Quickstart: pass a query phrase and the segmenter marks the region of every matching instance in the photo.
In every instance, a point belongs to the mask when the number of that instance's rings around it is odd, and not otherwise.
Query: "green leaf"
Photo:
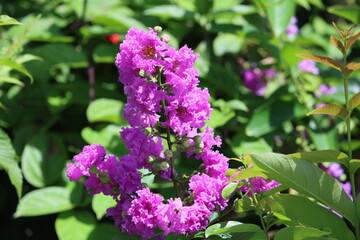
[[[236,115],[234,111],[220,111],[215,108],[214,108],[211,114],[211,116],[209,120],[206,120],[206,124],[212,128],[216,128],[224,125],[231,119]]]
[[[17,207],[16,211],[14,215],[15,217],[32,216],[36,216],[55,213],[64,211],[72,209],[74,206],[71,200],[71,191],[62,187],[49,187],[31,191],[25,195],[20,201]]]
[[[307,196],[315,199],[338,212],[350,221],[354,225],[356,221],[356,217],[354,214],[355,210],[355,206],[338,181],[319,168],[313,165],[312,163],[280,154],[269,153],[267,154],[251,154],[251,157],[256,165],[265,171],[269,178],[283,184],[288,187],[293,189]]]
[[[249,196],[245,196],[240,199],[235,200],[234,205],[234,211],[239,213],[242,212],[252,211],[256,209],[256,208],[252,202],[251,198]]]
[[[349,76],[352,72],[357,70],[360,69],[360,63],[356,63],[352,62],[348,64],[347,63],[345,70],[344,69],[344,74],[347,76]]]
[[[325,236],[330,234],[330,232],[325,232],[315,228],[312,228],[304,226],[296,226],[294,227],[287,227],[279,230],[276,234],[274,240],[294,239],[305,239],[308,237],[313,237],[315,238]]]
[[[352,159],[351,161],[350,159],[350,163],[349,166],[350,164],[349,170],[350,168],[350,174],[355,174],[358,169],[359,167],[360,169],[360,160],[358,159]]]
[[[353,233],[349,229],[343,219],[331,211],[320,205],[306,198],[305,197],[287,194],[276,194],[262,200],[261,204],[265,204],[273,212],[275,216],[279,218],[287,221],[291,221],[297,225],[302,225],[319,229],[330,229],[330,236],[339,239],[347,239],[351,240],[355,239]],[[301,238],[288,238],[291,239],[303,239]]]
[[[120,230],[113,225],[115,224],[107,223],[102,223],[98,224],[97,222],[95,229],[93,230],[89,236],[88,240],[110,239],[113,240],[120,240],[139,239],[139,236],[127,234],[127,236],[124,236],[120,238],[118,238]],[[124,233],[123,233],[124,235],[126,234]]]
[[[302,117],[306,115],[306,108],[302,105],[296,102],[292,101],[287,101],[277,100],[279,101],[268,102],[254,110],[254,113],[249,121],[245,131],[247,135],[251,136],[258,137],[270,132],[274,129],[279,126],[284,122],[292,119]]]
[[[330,162],[335,162],[340,163],[345,165],[349,165],[348,164],[350,160],[348,156],[346,154],[336,150],[320,150],[318,151],[306,152],[302,152],[290,154],[288,154],[288,156],[297,158],[311,162],[315,163]]]
[[[360,93],[355,94],[350,100],[349,103],[349,107],[350,109],[349,110],[351,111],[357,107],[360,103]]]
[[[22,73],[28,77],[31,81],[32,83],[33,81],[33,77],[31,75],[24,66],[16,62],[9,58],[0,58],[0,67],[1,65],[5,66],[10,67],[10,68],[18,71]]]
[[[294,16],[295,10],[295,0],[267,0],[266,3],[267,3],[267,7],[266,9],[270,24],[275,36],[278,36],[285,32],[290,22],[291,17]]]
[[[231,233],[252,232],[262,232],[261,228],[259,226],[252,224],[244,224],[240,222],[232,221],[226,221],[228,222],[223,222],[215,224],[210,226],[205,230],[205,234],[206,238],[210,236],[218,235],[222,234]]]
[[[360,24],[360,7],[356,6],[334,6],[327,8],[327,11],[331,13],[346,19],[351,21],[355,24]]]
[[[339,145],[337,129],[332,127],[326,130],[316,129],[314,130],[310,128],[306,128],[309,133],[312,140],[315,144],[317,149],[320,150],[334,149],[338,149],[338,145]]]
[[[225,53],[229,53],[236,54],[240,51],[245,40],[243,35],[241,36],[236,34],[228,33],[220,33],[215,39],[213,45],[213,47],[215,55],[219,57],[224,55]]]
[[[157,6],[150,8],[149,8],[144,11],[144,15],[154,16],[162,18],[181,19],[185,18],[186,17],[188,18],[194,15],[189,12],[188,12],[184,9],[178,6],[174,5],[159,5],[161,6]]]
[[[256,177],[262,177],[267,179],[267,175],[265,174],[264,173],[261,169],[256,166],[252,166],[243,170],[239,170],[239,174],[238,174],[234,177],[229,180],[229,182],[239,181],[245,179]],[[228,175],[228,172],[227,173]]]
[[[18,25],[22,23],[19,22],[15,19],[6,15],[0,15],[0,26],[5,25]]]
[[[348,118],[349,114],[349,112],[345,107],[335,104],[329,104],[324,106],[313,110],[306,115],[319,114],[323,114],[332,115],[340,118],[344,120]]]
[[[96,215],[96,217],[99,221],[105,214],[107,209],[116,205],[116,201],[110,196],[100,193],[93,196],[92,203],[92,208]]]
[[[96,222],[94,217],[90,212],[86,211],[77,211],[71,210],[62,213],[58,216],[55,222],[55,229],[58,236],[60,240],[88,240],[91,233],[95,228]]]
[[[336,36],[330,35],[330,39],[334,46],[338,48],[342,53],[343,54],[347,53],[346,52],[345,48],[342,42],[335,37]]]
[[[15,78],[9,77],[0,76],[0,83],[2,82],[15,84],[20,86],[24,86],[24,83],[19,80]]]
[[[100,98],[102,99],[97,99],[91,103],[87,109],[86,115],[89,122],[106,122],[117,123],[121,122],[122,118],[121,117],[121,110],[123,107],[123,103],[120,101],[112,99]]]
[[[237,156],[241,156],[243,154],[249,153],[249,151],[254,152],[260,153],[261,152],[271,152],[272,149],[266,141],[262,138],[248,137],[241,133],[236,135],[233,139],[227,139],[227,143],[230,145],[231,149]]]
[[[309,54],[296,54],[296,56],[297,56],[304,59],[309,60],[315,61],[321,63],[322,63],[329,66],[334,68],[339,71],[342,71],[342,67],[341,64],[336,61],[335,60],[325,56]]]
[[[232,183],[228,184],[224,189],[223,187],[222,194],[223,199],[228,199],[231,194],[238,188],[238,183]]]
[[[23,178],[20,167],[19,168],[18,161],[18,157],[11,143],[10,139],[6,133],[0,128],[0,165],[7,173],[9,177],[12,184],[15,187],[19,200],[22,194],[22,190]]]
[[[346,44],[345,48],[348,50],[356,41],[360,36],[360,32],[350,38]]]

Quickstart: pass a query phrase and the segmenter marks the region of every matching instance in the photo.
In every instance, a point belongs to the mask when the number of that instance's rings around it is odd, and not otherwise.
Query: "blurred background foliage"
[[[273,152],[290,153],[300,151],[331,149],[346,151],[347,145],[338,133],[344,132],[344,127],[336,118],[319,116],[306,117],[306,113],[319,104],[332,102],[343,104],[343,87],[340,73],[324,65],[318,65],[321,75],[317,75],[300,71],[298,65],[301,60],[293,54],[300,53],[310,53],[324,55],[341,60],[341,53],[329,43],[329,35],[337,33],[330,24],[334,20],[342,29],[354,25],[355,33],[360,31],[360,8],[354,1],[316,0],[135,0],[16,0],[12,1],[2,0],[0,4],[0,126],[0,167],[5,170],[0,171],[0,233],[2,239],[138,239],[123,234],[113,226],[112,220],[104,217],[105,209],[114,203],[104,196],[90,197],[81,185],[67,180],[64,165],[87,144],[96,143],[102,144],[109,152],[119,156],[127,154],[118,131],[127,124],[121,116],[121,110],[126,101],[114,62],[118,47],[130,27],[144,29],[160,25],[171,38],[170,45],[177,48],[186,44],[200,54],[195,67],[199,70],[201,86],[209,89],[214,110],[209,124],[223,140],[222,152],[229,158],[252,152]],[[263,79],[264,94],[256,94],[244,84],[245,70],[261,71],[272,68],[272,77]],[[356,109],[352,118],[355,158],[359,158],[360,141],[358,127],[359,113]],[[360,72],[355,72],[350,79],[350,95],[360,91]],[[359,63],[359,43],[355,43],[348,59]],[[286,33],[294,15],[299,32],[293,35]],[[194,163],[179,161],[177,168],[183,171],[194,168]],[[169,186],[153,183],[151,179],[147,182],[165,195]],[[336,89],[330,94],[320,92],[321,83]],[[251,216],[239,214],[235,218],[252,221]]]

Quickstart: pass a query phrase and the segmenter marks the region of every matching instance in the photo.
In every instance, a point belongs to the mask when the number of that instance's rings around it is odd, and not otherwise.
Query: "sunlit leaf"
[[[350,174],[354,174],[358,169],[359,167],[360,169],[360,160],[358,159],[353,159],[351,160],[350,161]]]
[[[15,84],[20,86],[24,86],[24,83],[19,80],[15,78],[9,77],[0,76],[0,82],[9,83]]]
[[[304,226],[295,226],[293,227],[287,227],[279,230],[276,234],[274,240],[294,239],[304,239],[308,237],[316,238],[328,235],[332,232],[329,231],[325,232],[318,229]]]
[[[19,22],[15,19],[6,15],[0,15],[0,26],[5,25],[18,25],[22,23]]]
[[[96,215],[96,217],[99,221],[106,213],[106,210],[111,207],[113,207],[116,205],[116,201],[110,196],[100,193],[93,196],[92,203],[92,208]]]
[[[62,187],[55,186],[34,190],[26,194],[20,201],[17,207],[16,211],[14,215],[15,217],[30,216],[37,216],[65,211],[73,208],[74,206],[71,200],[71,191]]]
[[[350,38],[350,39],[347,43],[345,47],[347,51],[350,47],[351,47],[360,36],[360,32],[358,33]]]
[[[237,212],[243,212],[255,210],[256,208],[252,202],[251,198],[249,196],[245,196],[240,199],[237,199],[234,203],[234,211]]]
[[[0,58],[0,67],[1,65],[9,67],[22,73],[28,77],[31,81],[31,82],[33,81],[33,77],[31,75],[24,66],[16,62],[9,58]]]
[[[240,222],[233,221],[229,221],[227,222],[223,222],[212,225],[208,227],[205,231],[205,236],[207,237],[220,234],[228,233],[247,232],[263,232],[259,226],[252,224],[244,224]]]
[[[121,115],[121,110],[124,104],[120,101],[112,99],[100,98],[102,99],[97,99],[91,103],[87,109],[86,115],[89,122],[105,122],[118,123],[122,120]]]
[[[333,104],[329,104],[322,107],[315,109],[308,113],[308,115],[317,114],[324,114],[331,115],[345,119],[349,116],[349,111],[344,107],[339,105]]]
[[[222,195],[223,199],[228,199],[231,194],[238,188],[238,183],[231,183],[227,185],[222,191]]]
[[[280,0],[282,1],[274,0],[267,0],[266,2],[268,7],[266,9],[267,13],[270,23],[272,29],[275,35],[278,36],[285,32],[290,22],[291,17],[294,16],[295,6],[295,0]]]
[[[252,166],[243,170],[239,170],[239,174],[238,174],[234,177],[230,179],[230,182],[239,181],[245,179],[256,177],[262,177],[267,179],[267,175],[263,173],[263,171],[256,166]],[[228,176],[228,171],[227,174]]]
[[[334,6],[327,8],[327,11],[331,13],[344,18],[351,21],[356,24],[360,24],[360,7],[356,6]]]
[[[325,56],[309,54],[297,54],[295,55],[301,58],[314,61],[325,64],[336,69],[340,71],[342,71],[342,68],[340,64],[336,61],[335,60]]]
[[[336,46],[344,55],[346,51],[342,42],[335,37],[336,36],[330,35],[330,39],[334,46]]]
[[[315,163],[330,162],[334,162],[341,163],[347,165],[350,159],[349,158],[346,154],[336,150],[320,150],[318,151],[306,152],[302,152],[290,154],[288,154],[288,156],[297,158],[311,162]]]
[[[349,220],[354,225],[356,221],[355,210],[355,206],[338,181],[316,166],[312,163],[280,154],[270,153],[265,154],[251,154],[252,159],[257,166],[265,171],[269,178],[283,184],[288,187],[317,200],[322,203],[331,208]]]
[[[355,94],[351,99],[350,98],[349,105],[350,111],[356,108],[360,103],[360,93]]]
[[[345,69],[345,75],[347,76],[351,74],[352,72],[358,70],[360,67],[360,63],[356,63],[352,62],[348,64],[347,65]]]

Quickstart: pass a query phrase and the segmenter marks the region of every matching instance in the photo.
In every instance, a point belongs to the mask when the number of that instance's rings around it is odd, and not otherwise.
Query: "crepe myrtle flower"
[[[242,71],[243,81],[244,84],[250,91],[259,96],[263,96],[265,92],[265,90],[267,86],[267,81],[270,79],[274,78],[276,74],[275,70],[271,69],[261,69],[256,67],[249,69],[245,69]]]

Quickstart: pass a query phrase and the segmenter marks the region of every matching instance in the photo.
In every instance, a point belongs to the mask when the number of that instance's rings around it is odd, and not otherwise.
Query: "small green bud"
[[[203,149],[204,147],[204,143],[202,141],[199,143],[195,144],[195,147]]]
[[[198,143],[202,142],[202,137],[200,135],[196,135],[198,136],[193,137],[194,142],[197,144],[200,144]]]
[[[153,156],[149,156],[148,159],[148,163],[151,163],[157,159]]]
[[[190,140],[187,138],[182,141],[182,145],[183,147],[188,148],[190,147]]]
[[[162,31],[162,27],[160,26],[155,26],[154,29],[155,32],[160,33]]]
[[[173,153],[170,149],[166,149],[164,152],[164,154],[166,158],[170,158],[173,157]]]
[[[162,170],[167,170],[170,166],[168,162],[164,161],[159,164],[159,168]]]
[[[195,148],[195,153],[198,154],[202,154],[203,152],[203,148]]]
[[[139,72],[139,76],[142,78],[146,78],[147,76],[146,72],[142,69],[140,69]]]

